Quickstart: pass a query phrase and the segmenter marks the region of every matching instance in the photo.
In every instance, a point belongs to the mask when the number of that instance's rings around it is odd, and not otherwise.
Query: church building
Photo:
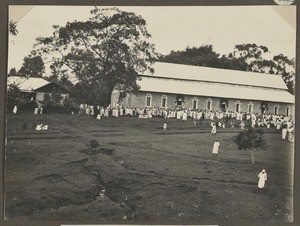
[[[127,107],[134,107],[145,108],[147,107],[175,109],[177,108],[209,110],[217,110],[239,112],[256,113],[259,115],[265,113],[290,116],[294,110],[295,97],[287,91],[288,89],[281,76],[275,75],[224,69],[194,66],[159,62],[153,64],[154,73],[146,72],[140,74],[141,80],[137,82],[140,86],[140,91],[137,95],[132,94],[128,95],[120,102],[118,101],[119,93],[117,90],[112,92],[111,106],[114,107],[118,104]]]

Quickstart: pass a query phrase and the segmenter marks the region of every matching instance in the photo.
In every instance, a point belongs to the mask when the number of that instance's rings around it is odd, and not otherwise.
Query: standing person
[[[287,130],[288,134],[288,139],[290,142],[294,142],[294,128],[292,124]]]
[[[282,140],[286,140],[287,134],[287,125],[284,121],[282,124]]]
[[[267,174],[264,168],[258,175],[259,180],[258,183],[258,188],[260,188],[260,189],[265,187],[265,182],[267,179]]]
[[[167,124],[165,122],[163,125],[163,130],[165,131],[167,128]]]
[[[216,136],[216,132],[217,128],[216,127],[216,123],[211,122],[213,123],[211,125],[212,127],[211,134],[215,136]]]
[[[185,121],[187,120],[187,110],[184,110],[182,113],[182,120]]]
[[[38,114],[39,110],[40,109],[36,108],[35,107],[34,114]]]
[[[240,124],[241,131],[242,130],[246,129],[245,128],[245,124],[243,120]]]
[[[218,153],[219,148],[220,144],[221,143],[217,140],[216,139],[213,145],[212,155],[213,153],[213,155],[217,155]]]
[[[17,114],[17,106],[15,105],[13,109],[13,114]]]

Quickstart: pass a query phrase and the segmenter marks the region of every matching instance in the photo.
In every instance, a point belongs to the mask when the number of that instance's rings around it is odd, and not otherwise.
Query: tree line
[[[184,50],[180,51],[172,51],[169,55],[161,56],[159,60],[164,62],[199,66],[203,66],[217,68],[237,70],[273,74],[281,76],[286,84],[290,93],[294,94],[295,84],[295,60],[289,58],[283,54],[275,55],[269,60],[265,58],[265,54],[269,53],[269,49],[265,46],[250,43],[246,44],[241,44],[235,45],[234,50],[230,53],[226,55],[221,55],[215,52],[212,45],[203,45],[199,47],[188,47]]]

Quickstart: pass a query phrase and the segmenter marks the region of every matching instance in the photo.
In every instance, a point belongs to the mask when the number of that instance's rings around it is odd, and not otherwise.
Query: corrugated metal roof
[[[7,80],[7,85],[13,84],[17,85],[20,89],[22,91],[26,92],[35,90],[44,86],[50,83],[50,82],[45,80],[41,78],[37,78],[31,77],[27,78],[19,76],[9,76]]]
[[[197,96],[218,97],[238,99],[267,101],[289,103],[295,103],[295,97],[289,93],[285,90],[267,88],[244,86],[239,86],[230,84],[226,84],[207,82],[198,81],[178,80],[162,78],[152,77],[145,77],[143,76],[141,81],[138,81],[138,83],[141,87],[141,91],[151,92],[170,93],[176,94],[178,93],[188,95]]]
[[[177,64],[159,62],[153,63],[154,74],[148,71],[140,74],[144,75],[176,79],[192,80],[223,83],[263,87],[282,89],[288,90],[281,76],[268,74],[249,72],[234,70],[212,68]]]

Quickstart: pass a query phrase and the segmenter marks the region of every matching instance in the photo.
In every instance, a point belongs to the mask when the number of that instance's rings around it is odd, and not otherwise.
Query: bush
[[[47,106],[43,106],[43,113],[48,114],[70,114],[71,112],[72,111],[68,108],[64,106],[60,105],[45,105]]]
[[[236,137],[235,141],[238,146],[238,149],[241,150],[246,150],[257,149],[255,150],[265,149],[266,145],[266,142],[264,138],[264,134],[263,130],[259,129],[256,129],[250,128],[238,133],[240,134]]]
[[[71,111],[75,112],[78,112],[79,110],[79,105],[77,99],[76,99],[72,97],[68,98],[65,98],[63,101],[64,106],[70,110],[71,113]]]
[[[34,101],[30,101],[32,102],[19,104],[18,111],[18,112],[22,114],[27,113],[33,114],[34,113],[34,109],[38,107],[37,103]]]

